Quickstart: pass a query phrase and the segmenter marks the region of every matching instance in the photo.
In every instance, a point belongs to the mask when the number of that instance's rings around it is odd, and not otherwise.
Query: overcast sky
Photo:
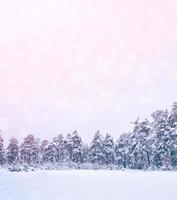
[[[96,130],[100,129],[104,135],[107,131],[117,138],[122,132],[130,130],[130,122],[135,120],[138,116],[142,118],[149,117],[153,110],[159,109],[170,108],[171,104],[177,100],[177,0],[70,0],[8,0],[4,1],[0,0],[0,128],[8,138],[13,135],[21,138],[28,134],[33,133],[44,138],[51,138],[59,133],[67,134],[77,129],[84,140],[90,141]]]

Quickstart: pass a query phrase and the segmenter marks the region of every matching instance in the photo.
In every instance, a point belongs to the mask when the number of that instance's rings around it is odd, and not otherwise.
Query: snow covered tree
[[[104,163],[107,165],[112,165],[114,162],[114,142],[112,136],[110,134],[106,134],[106,136],[104,140],[103,141],[103,149]]]
[[[67,163],[71,162],[72,148],[72,139],[71,134],[67,134],[67,136],[64,140],[64,144],[63,142],[64,148],[64,162]]]
[[[176,128],[177,126],[177,102],[175,102],[172,106],[172,108],[169,114],[168,121],[169,126],[172,128]]]
[[[4,141],[2,137],[1,136],[0,134],[0,165],[3,165],[5,162],[5,154],[4,145]]]
[[[103,138],[100,133],[100,131],[97,131],[94,136],[93,141],[91,143],[89,155],[90,157],[90,161],[95,164],[99,164],[100,165],[104,163],[103,145]]]
[[[42,164],[43,160],[43,155],[45,147],[49,144],[49,141],[47,140],[42,140],[39,145],[39,153],[38,151],[39,157],[38,155],[39,159],[39,163]]]
[[[10,140],[9,144],[7,148],[7,160],[8,164],[12,165],[13,164],[17,164],[19,161],[19,151],[18,140],[16,138],[12,137]]]
[[[132,145],[131,151],[132,159],[132,168],[139,169],[146,169],[150,167],[151,163],[151,148],[152,142],[151,138],[152,130],[150,122],[147,119],[141,122],[140,123],[138,119],[134,124],[133,134],[131,135]]]
[[[34,135],[28,135],[25,139],[24,137],[24,142],[21,144],[20,149],[20,157],[22,161],[23,162],[29,165],[34,164],[36,164],[38,161],[38,148],[35,140]]]
[[[70,160],[73,162],[77,163],[81,163],[83,160],[83,144],[80,136],[79,136],[77,131],[74,131],[72,135],[71,136],[71,151]]]
[[[177,170],[177,102],[173,104],[173,105],[170,111],[166,110],[158,110],[152,113],[152,121],[144,120],[140,122],[139,119],[135,121],[133,129],[131,132],[122,134],[118,139],[115,145],[111,135],[107,134],[103,138],[99,131],[96,132],[90,145],[84,144],[81,138],[75,130],[72,134],[68,134],[65,139],[62,134],[57,136],[50,142],[47,140],[40,142],[40,139],[34,137],[34,135],[28,135],[19,147],[18,142],[16,138],[11,138],[5,153],[4,146],[4,141],[0,135],[0,165],[3,165],[7,160],[7,164],[10,165],[9,169],[16,170],[21,170],[17,164],[15,163],[32,165],[34,167],[40,167],[40,164],[44,164],[44,166],[54,167],[63,166],[70,168],[75,167],[79,167],[82,163],[82,167],[88,168],[90,167],[99,168],[111,165],[116,165],[116,167],[121,168],[141,169],[145,170],[150,169],[163,169],[168,170],[173,169]]]
[[[43,140],[41,143],[40,147],[40,151],[39,149],[41,155],[42,155],[45,148],[49,143],[49,141],[47,140]]]
[[[132,143],[131,142],[131,134],[129,133],[125,133],[121,135],[117,141],[115,147],[115,164],[120,168],[128,168],[130,165],[130,148]]]
[[[177,103],[176,101],[173,105],[171,110],[169,114],[168,120],[169,128],[168,132],[169,136],[169,141],[170,139],[169,144],[170,142],[169,146],[170,150],[171,163],[170,163],[172,167],[176,169],[177,167]]]
[[[177,134],[177,130],[176,130],[172,132],[171,133],[173,138],[174,136],[174,138],[171,143],[171,164],[174,169],[177,169],[177,138],[176,140]]]
[[[87,144],[83,144],[83,162],[85,163],[89,163],[89,146]]]
[[[152,115],[154,121],[153,122],[153,128],[156,135],[155,140],[155,148],[154,164],[157,168],[161,168],[165,169],[170,167],[171,163],[171,146],[170,135],[171,127],[170,127],[168,122],[169,118],[169,114],[167,110],[163,111],[161,110],[155,111]]]
[[[42,158],[42,162],[46,164],[48,163],[49,164],[55,164],[56,160],[55,154],[56,150],[54,144],[52,143],[48,143],[45,147],[43,151]]]
[[[64,149],[64,138],[62,134],[59,134],[58,136],[54,138],[52,142],[54,146],[55,150],[55,159],[56,161],[60,166],[63,162],[65,157],[64,152],[65,154]]]
[[[40,149],[40,147],[41,143],[40,138],[35,138],[35,142],[34,143],[36,147],[36,164],[39,164],[41,160]]]

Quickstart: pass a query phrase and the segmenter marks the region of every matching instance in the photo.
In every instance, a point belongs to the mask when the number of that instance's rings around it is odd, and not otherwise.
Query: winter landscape
[[[113,200],[120,199],[124,200],[135,199],[135,200],[142,199],[152,200],[161,199],[176,200],[177,196],[177,127],[177,103],[174,103],[171,110],[157,111],[152,114],[153,119],[150,123],[147,119],[139,123],[139,119],[135,121],[133,131],[126,134],[121,135],[115,143],[113,139],[108,133],[104,138],[97,130],[90,145],[84,143],[76,130],[72,134],[68,134],[65,139],[61,133],[50,142],[46,140],[35,139],[34,135],[29,135],[25,138],[21,145],[18,144],[18,140],[15,138],[10,139],[9,145],[5,149],[2,137],[0,137],[0,158],[1,164],[0,177],[0,200],[23,200],[24,198],[28,200],[61,199],[65,200],[90,199],[94,200],[109,199]]]
[[[0,0],[0,200],[177,200],[177,55],[177,0],[32,0],[28,1],[20,0]]]
[[[7,169],[12,172],[15,171],[32,171],[42,169],[48,170],[57,169],[124,169],[147,170],[177,170],[177,103],[174,103],[170,110],[159,110],[152,113],[152,122],[147,119],[141,122],[138,118],[133,124],[133,130],[123,134],[115,141],[112,136],[107,133],[104,137],[98,130],[95,134],[90,144],[84,142],[77,131],[75,131],[71,134],[67,134],[65,138],[62,133],[53,138],[51,141],[38,138],[31,134],[24,138],[23,142],[20,145],[15,137],[10,138],[9,144],[5,148],[3,139],[0,135],[0,163],[1,167]]]

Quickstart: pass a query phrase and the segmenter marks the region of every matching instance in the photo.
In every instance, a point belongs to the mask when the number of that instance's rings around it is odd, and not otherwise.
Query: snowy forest
[[[174,103],[170,110],[159,110],[152,113],[151,120],[146,119],[142,121],[138,119],[134,122],[132,131],[120,135],[117,141],[114,141],[111,135],[107,133],[104,137],[98,130],[95,134],[91,143],[87,144],[83,142],[77,131],[75,131],[71,134],[69,134],[65,137],[61,134],[52,139],[52,141],[42,140],[31,134],[24,138],[23,142],[20,144],[15,137],[11,138],[7,146],[5,148],[3,137],[0,136],[0,166],[6,168],[12,171],[30,170],[41,169],[130,169],[153,170],[177,170],[177,103]]]

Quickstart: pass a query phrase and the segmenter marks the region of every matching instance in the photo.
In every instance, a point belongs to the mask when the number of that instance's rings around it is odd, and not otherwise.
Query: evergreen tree
[[[133,145],[131,150],[132,154],[132,167],[136,169],[146,169],[150,167],[151,163],[151,151],[152,139],[151,141],[152,130],[150,122],[147,119],[139,123],[139,120],[136,121],[134,125],[134,128],[133,133],[131,137],[132,142]]]
[[[55,159],[56,161],[60,166],[63,162],[65,157],[64,146],[64,138],[62,134],[59,135],[53,139],[52,143],[53,143],[55,150]]]
[[[89,163],[89,146],[87,144],[83,144],[83,162],[85,163]]]
[[[23,162],[29,165],[34,164],[36,164],[38,161],[38,148],[35,140],[34,135],[28,135],[25,139],[24,137],[24,141],[21,145],[20,150],[20,155],[22,162]]]
[[[49,141],[47,140],[43,140],[41,143],[40,147],[40,151],[39,149],[41,155],[42,155],[45,148],[49,143]]]
[[[55,164],[56,160],[55,154],[56,150],[54,144],[52,143],[48,143],[45,147],[43,151],[42,158],[42,162],[46,164],[48,163],[49,164]]]
[[[171,165],[173,168],[177,168],[177,103],[176,101],[173,105],[171,110],[169,114],[168,121],[169,127],[169,131],[170,143]]]
[[[74,131],[72,135],[71,136],[71,153],[70,157],[71,161],[77,163],[81,163],[83,160],[83,144],[81,139],[77,132],[78,131]]]
[[[112,136],[110,134],[106,134],[106,136],[104,140],[103,141],[103,150],[104,162],[106,165],[110,165],[114,163],[114,142]]]
[[[155,149],[154,162],[154,166],[158,168],[164,168],[162,169],[169,168],[171,164],[171,153],[170,131],[171,129],[168,122],[169,118],[169,113],[167,110],[163,111],[161,110],[155,111],[152,115],[154,121],[153,122],[153,128],[155,135]]]
[[[172,106],[172,108],[169,114],[168,121],[169,126],[172,128],[176,128],[177,126],[177,102],[175,102]]]
[[[170,147],[171,153],[170,151],[171,156],[170,154],[171,158],[171,164],[172,168],[177,169],[177,128],[173,128],[175,129],[171,129],[170,134],[170,141],[171,139]]]
[[[40,163],[43,163],[43,158],[44,150],[49,143],[49,141],[48,140],[44,140],[40,143],[39,152],[39,157]]]
[[[4,141],[2,137],[1,136],[0,134],[0,165],[3,165],[5,162],[5,154],[4,145]]]
[[[64,141],[64,145],[63,143],[64,147],[64,162],[67,163],[71,162],[72,148],[72,139],[71,134],[67,134],[67,136]]]
[[[131,134],[129,133],[125,133],[121,135],[117,141],[115,147],[115,164],[118,165],[119,168],[129,168],[130,166],[130,148],[132,143],[131,142]]]
[[[19,149],[18,142],[16,138],[12,137],[10,140],[10,142],[7,148],[7,160],[8,164],[12,165],[13,164],[17,164],[19,161]]]
[[[94,136],[92,143],[91,141],[90,151],[89,156],[90,154],[90,159],[91,163],[98,164],[100,165],[104,163],[103,145],[103,138],[100,133],[100,131],[97,131]]]

